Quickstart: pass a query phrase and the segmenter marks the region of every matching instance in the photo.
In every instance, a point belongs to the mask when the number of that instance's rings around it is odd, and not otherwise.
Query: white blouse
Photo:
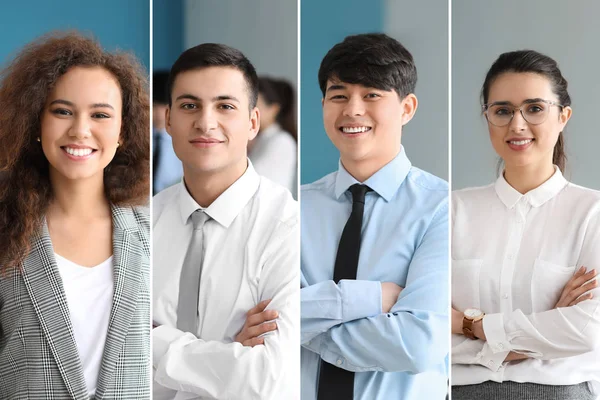
[[[475,384],[490,380],[497,382],[510,381],[557,385],[569,385],[584,382],[600,382],[600,288],[593,291],[594,297],[571,307],[553,309],[564,286],[580,266],[585,266],[588,270],[600,268],[600,192],[569,183],[562,175],[557,167],[554,175],[539,187],[523,195],[512,188],[502,176],[494,184],[484,187],[460,190],[452,194],[452,304],[455,309],[479,308],[486,313],[482,325],[488,342],[469,339],[462,335],[452,335],[452,385]],[[523,361],[503,362],[510,350],[532,357]]]

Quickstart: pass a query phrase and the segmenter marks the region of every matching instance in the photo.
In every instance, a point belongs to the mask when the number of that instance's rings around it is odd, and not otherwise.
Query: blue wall
[[[105,0],[101,2],[86,2],[79,0],[64,0],[58,1],[36,0],[29,1],[13,1],[3,2],[0,12],[0,65],[5,65],[18,51],[23,45],[48,32],[54,30],[76,29],[94,36],[108,50],[120,49],[133,52],[144,66],[149,70],[149,31],[150,27],[149,20],[149,0]]]
[[[354,34],[373,32],[381,32],[383,28],[383,12],[384,6],[382,0],[330,0],[326,1],[310,0],[302,0],[301,5],[301,118],[301,132],[300,136],[301,146],[301,184],[310,183],[337,169],[339,153],[329,140],[323,128],[321,100],[322,96],[317,80],[318,70],[321,61],[329,49],[349,35]]]
[[[178,57],[184,51],[184,27],[183,10],[184,6],[182,0],[153,0],[153,68],[155,71],[160,70],[169,70]]]

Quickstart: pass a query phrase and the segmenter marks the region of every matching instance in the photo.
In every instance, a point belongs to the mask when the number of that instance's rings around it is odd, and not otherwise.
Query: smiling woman
[[[600,377],[597,366],[600,332],[599,295],[596,270],[600,256],[597,243],[600,239],[600,196],[598,192],[569,182],[563,175],[566,163],[563,133],[572,113],[568,85],[555,60],[530,49],[501,54],[488,71],[482,90],[482,105],[492,146],[502,161],[503,171],[493,185],[454,191],[452,201],[452,399],[547,399],[582,400],[596,398],[591,388]]]
[[[6,172],[6,182],[0,188],[0,366],[0,398],[149,398],[149,223],[146,205],[149,192],[149,102],[145,74],[135,59],[129,55],[106,52],[93,40],[72,32],[50,34],[26,46],[0,75],[0,171]]]

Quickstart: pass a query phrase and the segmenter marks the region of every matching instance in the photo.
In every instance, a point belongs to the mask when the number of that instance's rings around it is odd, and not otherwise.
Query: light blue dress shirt
[[[352,207],[352,195],[346,190],[357,182],[340,163],[338,171],[301,188],[301,266],[302,278],[301,301],[301,378],[302,400],[316,400],[321,359],[355,373],[354,399],[359,400],[442,400],[446,396],[449,346],[448,251],[448,183],[412,166],[403,148],[395,158],[363,183],[374,189],[366,195],[360,256],[356,280],[342,280],[336,285],[332,279],[338,244]],[[382,295],[380,282],[393,282],[404,288],[390,313],[382,313]]]
[[[182,163],[176,155],[173,148],[171,136],[164,130],[155,130],[154,133],[153,147],[160,146],[160,158],[156,170],[153,171],[153,181],[154,185],[153,190],[153,195],[175,184],[180,182],[183,176],[183,170]],[[156,154],[155,149],[152,154]]]

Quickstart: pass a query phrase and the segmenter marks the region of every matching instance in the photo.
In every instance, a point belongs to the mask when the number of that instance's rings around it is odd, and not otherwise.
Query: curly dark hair
[[[48,207],[53,198],[53,191],[49,177],[49,164],[36,138],[40,136],[42,113],[49,94],[59,78],[71,68],[77,66],[99,66],[110,72],[119,81],[123,105],[122,114],[121,143],[114,158],[104,170],[104,190],[108,201],[115,205],[139,205],[147,203],[149,192],[149,103],[147,74],[135,58],[131,55],[119,52],[110,53],[102,49],[98,42],[77,32],[52,32],[25,46],[12,62],[0,74],[0,173],[5,175],[1,180],[0,193],[0,272],[11,270],[21,264],[29,252],[32,238],[39,234]]]

